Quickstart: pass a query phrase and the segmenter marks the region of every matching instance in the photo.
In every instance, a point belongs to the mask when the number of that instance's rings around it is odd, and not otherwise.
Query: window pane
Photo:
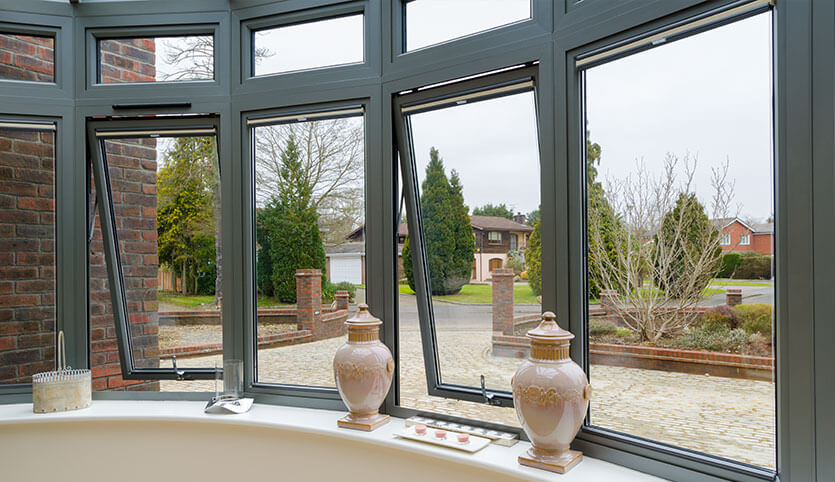
[[[344,323],[357,309],[356,304],[365,302],[366,271],[365,254],[365,197],[364,118],[359,116],[253,127],[252,134],[254,149],[257,301],[257,382],[334,387],[332,362],[334,353],[347,339]]]
[[[406,50],[414,50],[530,18],[531,14],[531,0],[415,0],[406,2]]]
[[[253,72],[256,76],[362,62],[364,58],[363,14],[347,16],[259,30],[253,33]]]
[[[0,127],[0,383],[30,383],[32,373],[54,370],[55,322],[55,247],[54,132]]]
[[[520,364],[513,349],[509,350],[494,341],[494,335],[513,334],[515,322],[525,327],[528,319],[536,320],[541,310],[536,291],[524,278],[527,274],[525,260],[532,256],[530,237],[535,231],[533,219],[539,218],[540,180],[534,92],[528,92],[409,115],[416,165],[430,289],[442,383],[479,387],[482,375],[487,389],[509,391],[511,378]],[[401,324],[402,344],[410,346],[405,328],[416,314],[415,277],[412,268],[413,248],[406,237],[402,246],[403,281],[400,288]],[[510,236],[517,238],[517,249],[511,251]],[[496,412],[485,407],[481,419]],[[518,423],[509,416],[502,423]],[[416,380],[423,385],[425,377]]]
[[[103,39],[98,41],[99,57],[99,82],[104,84],[113,83],[139,83],[150,82],[210,80],[214,79],[214,39],[212,35],[195,35],[191,36]]]
[[[214,367],[222,352],[221,291],[220,185],[215,138],[201,137],[108,139],[103,141],[110,179],[130,325],[131,344],[136,368],[172,368],[172,357],[177,356],[179,368]],[[160,382],[124,381],[121,376],[100,230],[97,225],[91,245],[90,275],[91,291],[91,349],[94,367],[99,367],[101,376],[94,379],[95,389],[133,388],[158,390]],[[183,390],[182,382],[173,382],[164,389]]]
[[[775,468],[775,404],[773,332],[774,282],[772,277],[774,182],[772,129],[771,18],[768,12],[592,68],[585,72],[587,130],[588,307],[590,342],[590,380],[595,389],[590,408],[591,424],[768,468]]]
[[[54,59],[55,38],[48,36],[35,36],[0,32],[0,80],[11,80],[45,82],[55,82]]]

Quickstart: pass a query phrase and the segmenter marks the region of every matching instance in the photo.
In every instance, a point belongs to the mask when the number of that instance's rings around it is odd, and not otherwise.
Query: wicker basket
[[[66,358],[63,333],[61,330],[58,335],[58,342],[56,352],[57,370],[35,374],[32,378],[33,398],[33,413],[43,413],[65,411],[85,408],[91,405],[91,371],[87,369],[71,369],[66,363]]]

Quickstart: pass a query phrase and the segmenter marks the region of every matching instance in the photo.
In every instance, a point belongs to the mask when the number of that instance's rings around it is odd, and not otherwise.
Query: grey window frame
[[[260,126],[285,124],[305,121],[300,119],[282,121],[251,125],[250,122],[273,117],[303,117],[316,114],[330,114],[317,119],[331,119],[362,116],[364,125],[364,149],[366,153],[364,161],[366,205],[365,209],[366,229],[369,229],[368,177],[369,169],[369,144],[367,111],[371,108],[371,98],[359,98],[289,106],[281,108],[262,109],[242,113],[241,138],[243,157],[246,167],[244,171],[243,196],[248,202],[244,203],[245,229],[245,259],[249,260],[244,268],[245,276],[245,298],[247,307],[244,322],[245,355],[244,382],[247,392],[261,396],[276,397],[282,398],[283,402],[291,405],[308,406],[310,401],[313,407],[340,410],[345,408],[335,387],[312,386],[262,382],[257,382],[257,298],[255,245],[256,241],[255,210],[255,161],[254,128]],[[359,107],[363,111],[361,115],[352,114],[348,115],[334,114],[334,111]],[[369,277],[366,286],[369,291],[374,290],[374,284]],[[368,251],[368,241],[366,240],[366,251]]]
[[[89,120],[87,124],[87,140],[96,188],[98,215],[100,221],[111,302],[122,377],[127,380],[191,380],[212,379],[216,378],[216,368],[139,368],[135,363],[125,286],[112,194],[107,157],[103,148],[105,139],[165,137],[165,132],[174,137],[188,136],[177,131],[192,129],[212,130],[220,151],[220,125],[217,116],[199,117],[174,117]],[[98,133],[114,132],[114,135],[99,137]],[[159,135],[140,133],[144,131],[155,132]],[[89,212],[91,223],[94,218]],[[220,158],[217,164],[220,171]]]
[[[532,22],[503,27],[404,54],[397,46],[402,30],[399,2],[368,1],[366,12],[366,48],[373,49],[362,73],[306,72],[267,79],[242,79],[240,62],[230,61],[240,50],[242,22],[255,18],[343,3],[337,0],[219,0],[175,2],[161,0],[65,3],[41,0],[0,0],[3,22],[60,30],[56,47],[56,86],[3,82],[0,97],[4,115],[54,118],[58,122],[57,163],[58,190],[57,313],[67,338],[69,363],[76,367],[90,367],[87,319],[86,173],[85,124],[87,117],[126,115],[112,104],[147,103],[129,110],[130,115],[150,113],[220,113],[220,158],[228,182],[222,183],[224,256],[228,260],[245,253],[245,199],[242,195],[241,113],[261,109],[268,94],[276,107],[363,98],[370,99],[366,120],[368,191],[367,259],[369,277],[378,277],[377,286],[366,293],[371,310],[385,321],[380,335],[397,357],[396,241],[391,234],[396,225],[394,208],[398,202],[392,99],[398,92],[535,60],[541,61],[539,90],[541,146],[544,220],[542,228],[543,264],[554,268],[543,273],[543,309],[555,311],[563,325],[582,337],[582,268],[577,265],[582,239],[578,189],[583,185],[572,156],[579,151],[582,135],[572,118],[577,107],[570,93],[575,89],[571,55],[719,9],[741,4],[740,0],[533,0]],[[835,386],[829,373],[835,354],[830,348],[833,332],[835,261],[830,248],[835,231],[834,115],[835,81],[835,4],[813,0],[776,0],[774,47],[776,178],[776,266],[778,310],[777,425],[779,479],[785,481],[828,480],[835,478],[835,430],[824,416],[835,402]],[[216,85],[189,82],[181,85],[133,84],[86,87],[86,28],[216,24]],[[588,455],[664,477],[680,480],[745,479],[742,473],[684,453],[656,450],[651,444],[583,430],[573,444]],[[243,268],[232,265],[224,275],[224,357],[243,358],[246,343],[240,321],[246,314]],[[339,400],[249,392],[260,402],[345,410]],[[206,393],[95,392],[95,399],[143,399],[206,400]],[[399,406],[399,388],[396,381],[381,410],[403,418],[422,412]],[[0,388],[0,404],[31,401],[31,395]],[[584,364],[582,349],[574,350],[573,358]],[[184,101],[192,104],[161,107],[157,104]]]

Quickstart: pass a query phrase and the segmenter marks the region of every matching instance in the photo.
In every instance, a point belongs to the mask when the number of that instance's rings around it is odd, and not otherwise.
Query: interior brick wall
[[[54,71],[54,37],[30,36],[6,33],[0,33],[0,79],[29,81],[54,82],[55,78]]]
[[[54,136],[53,132],[0,128],[0,383],[26,383],[31,381],[31,375],[38,372],[52,370],[54,366],[55,326],[55,243]]]

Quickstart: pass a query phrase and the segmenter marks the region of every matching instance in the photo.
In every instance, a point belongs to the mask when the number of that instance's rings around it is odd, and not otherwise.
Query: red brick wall
[[[101,59],[100,72],[100,83],[147,82],[154,82],[156,77],[155,56],[155,40],[151,38],[140,38],[136,39],[118,39],[102,40],[100,44]]]
[[[55,320],[55,298],[54,133],[45,131],[0,129],[0,383],[28,383],[33,373],[52,370],[54,366]]]
[[[773,254],[773,234],[754,234],[752,237],[752,249],[763,254],[769,255]]]
[[[735,221],[728,226],[722,229],[722,234],[730,234],[730,244],[726,245],[721,245],[723,252],[734,252],[755,251],[767,255],[773,255],[773,236],[770,234],[753,234],[751,230],[738,221]],[[740,236],[744,234],[749,234],[749,245],[740,245]]]
[[[505,334],[513,334],[514,316],[513,283],[514,273],[512,269],[503,268],[499,268],[492,272],[492,319],[493,331]]]
[[[39,37],[11,34],[0,34],[0,79],[48,82],[54,82],[54,37]]]

